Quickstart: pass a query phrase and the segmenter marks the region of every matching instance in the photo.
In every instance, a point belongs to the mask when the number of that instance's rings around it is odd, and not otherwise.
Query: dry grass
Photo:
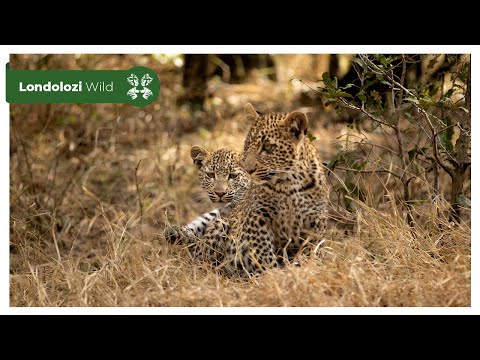
[[[10,175],[11,179],[10,306],[382,306],[470,306],[471,235],[468,221],[460,226],[451,226],[442,216],[445,205],[442,201],[422,207],[422,225],[412,231],[404,221],[404,216],[394,197],[387,198],[389,206],[381,210],[371,205],[357,204],[356,224],[352,232],[334,231],[321,248],[319,259],[305,259],[301,265],[272,270],[258,277],[245,280],[227,278],[216,273],[207,265],[190,258],[187,252],[180,247],[166,243],[161,235],[167,223],[182,224],[211,207],[196,187],[195,170],[189,158],[190,145],[197,144],[213,149],[226,146],[240,151],[246,128],[241,109],[246,96],[241,87],[218,88],[216,94],[223,102],[209,104],[207,116],[176,108],[173,102],[178,92],[173,84],[179,81],[179,73],[167,67],[158,67],[163,86],[159,108],[152,106],[140,110],[127,106],[12,106]],[[288,103],[295,107],[295,93],[279,92],[279,85],[260,83],[256,92],[264,94],[264,111]],[[339,128],[318,128],[313,130],[326,161],[333,151],[328,141],[341,133]],[[191,122],[213,120],[214,126],[189,133],[185,132]],[[138,179],[144,216],[141,220],[135,181],[135,168],[140,160]]]

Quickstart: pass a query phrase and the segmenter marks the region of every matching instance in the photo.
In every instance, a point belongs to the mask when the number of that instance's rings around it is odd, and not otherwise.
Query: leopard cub
[[[166,228],[165,237],[171,242],[179,242],[184,243],[186,239],[192,240],[203,236],[206,228],[209,223],[221,216],[227,216],[244,195],[250,184],[250,177],[246,171],[239,165],[239,155],[234,151],[225,149],[221,149],[211,153],[207,150],[199,146],[193,146],[191,150],[191,157],[195,165],[199,170],[198,176],[200,185],[206,192],[212,203],[220,205],[218,207],[197,217],[191,222],[183,227],[173,226]]]

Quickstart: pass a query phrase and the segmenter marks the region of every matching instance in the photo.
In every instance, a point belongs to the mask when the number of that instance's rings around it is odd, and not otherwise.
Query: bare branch
[[[427,168],[423,171],[418,174],[416,174],[412,176],[406,180],[407,186],[413,179],[417,178],[420,178],[420,176],[430,171],[435,169],[436,168],[436,164],[434,164]]]
[[[402,54],[402,72],[400,80],[400,83],[403,85],[405,81],[406,71],[406,63],[405,56],[406,55]],[[401,106],[403,98],[403,89],[400,88],[398,96],[397,105],[397,111],[401,109]]]
[[[343,105],[342,106],[359,111],[361,112],[374,121],[378,123],[391,128],[395,128],[395,126],[386,122],[383,120],[371,114],[362,108],[360,108],[356,106],[351,104],[342,97],[340,97],[340,99]]]
[[[398,178],[399,179],[401,179],[401,176],[389,170],[384,169],[376,170],[361,170],[350,168],[345,168],[337,166],[335,166],[335,169],[346,171],[350,171],[358,173],[366,173],[364,174],[371,173],[388,173]],[[329,172],[333,172],[333,170],[332,170],[327,167],[326,167]]]
[[[397,152],[391,148],[384,146],[380,144],[373,143],[366,135],[362,133],[357,133],[360,135],[352,134],[348,134],[348,137],[361,139],[359,140],[361,141],[357,143],[359,144],[366,145],[379,148],[387,151],[397,156]],[[386,135],[390,136],[391,140],[396,142],[397,141],[393,138],[392,138],[390,134],[386,133]],[[346,135],[342,135],[338,137],[336,138],[339,139]]]

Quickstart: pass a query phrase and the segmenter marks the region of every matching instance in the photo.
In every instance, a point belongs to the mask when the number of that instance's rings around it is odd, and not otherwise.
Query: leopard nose
[[[215,192],[217,196],[221,199],[226,193],[227,192]]]
[[[245,171],[246,171],[250,174],[252,174],[254,172],[255,172],[257,165],[255,160],[252,156],[248,156],[245,160],[242,165]]]
[[[251,173],[255,172],[256,168],[256,164],[246,164],[244,167],[244,168],[249,174],[253,174]]]

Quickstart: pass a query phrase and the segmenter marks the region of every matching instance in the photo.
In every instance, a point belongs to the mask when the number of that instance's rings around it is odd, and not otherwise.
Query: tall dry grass
[[[234,279],[217,274],[211,267],[194,259],[181,247],[167,243],[162,235],[166,224],[183,224],[211,206],[196,184],[196,171],[189,157],[190,145],[199,144],[212,150],[224,147],[240,150],[248,126],[243,119],[242,106],[255,94],[260,110],[299,108],[298,94],[278,84],[261,82],[244,86],[217,86],[206,113],[191,113],[185,108],[176,108],[175,99],[182,90],[177,87],[182,74],[172,66],[161,66],[147,59],[163,80],[160,103],[140,110],[128,106],[94,105],[15,105],[11,107],[10,212],[10,306],[470,306],[471,233],[468,220],[459,226],[450,224],[445,216],[448,204],[439,196],[436,202],[425,203],[417,209],[418,226],[413,229],[406,224],[402,207],[394,193],[380,187],[383,178],[362,177],[363,184],[372,184],[366,203],[355,202],[356,212],[344,227],[339,221],[331,221],[332,229],[327,240],[319,250],[319,257],[302,259],[301,266],[290,265],[250,279]],[[341,133],[342,125],[324,127],[313,109],[311,116],[316,143],[325,161],[335,152],[331,142]],[[141,159],[137,174],[139,193],[136,188],[135,169]],[[133,61],[129,56],[118,61]]]
[[[150,226],[143,226],[144,238],[140,236],[138,219],[131,222],[113,221],[100,209],[99,220],[104,229],[99,241],[105,242],[105,249],[75,250],[75,245],[68,251],[58,251],[58,239],[45,248],[40,245],[24,243],[18,255],[11,259],[14,270],[11,276],[11,305],[16,306],[470,306],[470,233],[468,227],[454,227],[438,233],[413,235],[402,217],[380,213],[371,208],[364,207],[358,214],[358,230],[348,237],[337,236],[327,241],[320,250],[320,259],[305,259],[301,265],[272,270],[256,278],[245,280],[230,279],[216,273],[208,266],[191,259],[186,251],[154,236],[158,229]]]

